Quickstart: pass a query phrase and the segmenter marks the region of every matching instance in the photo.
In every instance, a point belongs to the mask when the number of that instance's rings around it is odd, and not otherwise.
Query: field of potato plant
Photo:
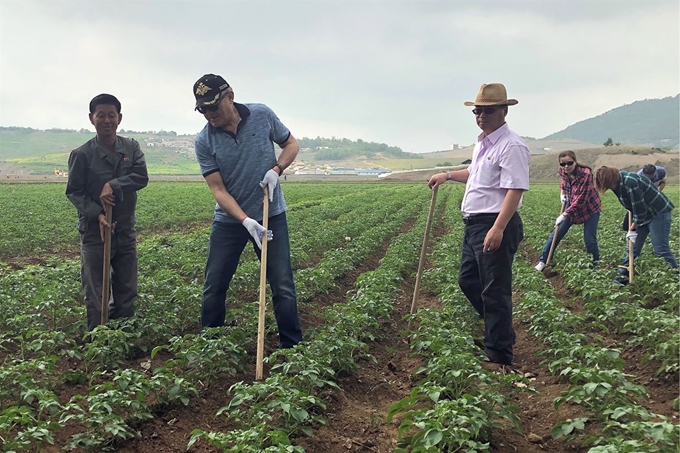
[[[624,211],[610,192],[604,198],[599,234],[602,264],[590,271],[580,228],[574,226],[557,250],[552,268],[545,275],[532,268],[560,209],[557,185],[536,185],[526,196],[521,210],[526,236],[514,266],[518,372],[492,372],[484,369],[477,345],[483,327],[456,284],[463,230],[459,208],[464,187],[450,184],[439,189],[421,291],[421,309],[410,319],[408,313],[431,197],[425,184],[285,183],[293,263],[305,340],[292,350],[276,350],[276,324],[268,307],[264,381],[254,380],[259,262],[248,248],[228,293],[227,327],[200,331],[199,320],[203,275],[213,200],[204,183],[155,183],[140,192],[138,209],[140,293],[134,318],[114,321],[87,334],[79,278],[77,216],[59,184],[0,185],[0,385],[0,452],[162,452],[317,452],[322,444],[326,452],[511,452],[674,452],[678,451],[679,279],[647,246],[636,264],[635,282],[625,287],[612,282],[627,246],[620,224]],[[680,256],[680,211],[673,211],[672,249]],[[374,414],[365,420],[345,415],[352,403]],[[368,386],[366,374],[377,369],[384,392]],[[665,189],[677,201],[678,186]]]

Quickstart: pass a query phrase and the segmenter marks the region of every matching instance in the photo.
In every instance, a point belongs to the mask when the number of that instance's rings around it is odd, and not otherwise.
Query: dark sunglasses
[[[574,164],[574,161],[570,161],[568,162],[560,162],[559,164],[561,167],[570,166]]]
[[[208,112],[214,112],[218,110],[219,106],[219,102],[215,104],[208,106],[201,106],[196,108],[196,109],[199,113],[204,114]]]
[[[221,96],[220,98],[215,104],[211,105],[197,107],[196,109],[199,113],[204,114],[208,112],[214,112],[218,110],[219,109],[219,105],[224,98],[228,96],[228,90],[226,90],[221,92]]]
[[[490,115],[496,112],[500,107],[477,107],[472,110],[472,111],[474,115],[479,116],[483,113]]]

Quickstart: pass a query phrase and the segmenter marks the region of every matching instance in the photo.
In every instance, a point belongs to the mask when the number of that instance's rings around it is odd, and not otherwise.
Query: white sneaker
[[[541,261],[535,267],[536,270],[540,272],[541,271],[543,271],[546,266],[546,264],[545,263]]]

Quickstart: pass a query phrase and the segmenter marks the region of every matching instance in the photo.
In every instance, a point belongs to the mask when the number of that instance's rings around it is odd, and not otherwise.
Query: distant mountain
[[[543,140],[566,139],[573,139],[596,144],[603,144],[609,137],[616,143],[628,145],[644,145],[673,148],[679,145],[680,137],[680,94],[673,97],[668,97],[661,99],[648,99],[621,106],[593,118],[587,119],[574,124],[561,131],[546,136]]]

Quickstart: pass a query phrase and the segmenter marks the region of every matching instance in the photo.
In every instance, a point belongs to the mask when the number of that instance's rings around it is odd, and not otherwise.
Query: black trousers
[[[466,222],[459,274],[459,287],[485,322],[485,352],[492,361],[509,364],[513,358],[513,346],[515,342],[515,335],[512,323],[512,267],[514,256],[523,237],[523,225],[519,214],[515,212],[505,228],[501,245],[493,252],[483,252],[484,239],[496,220],[497,214],[485,214],[469,217]]]

